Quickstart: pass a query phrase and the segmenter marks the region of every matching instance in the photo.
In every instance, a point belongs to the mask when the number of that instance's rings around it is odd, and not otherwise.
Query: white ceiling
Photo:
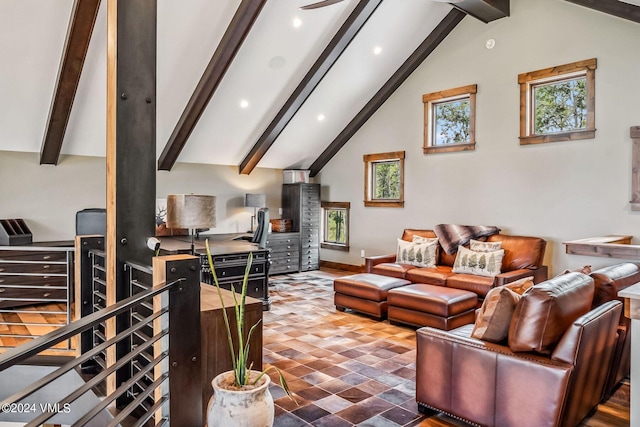
[[[325,8],[303,11],[298,8],[309,0],[269,0],[194,130],[178,160],[183,162],[238,165],[251,148],[356,5],[356,0],[348,0]],[[307,168],[351,120],[451,9],[450,5],[429,0],[388,0],[383,2],[257,166],[272,168]],[[73,0],[0,0],[0,57],[4,58],[0,66],[0,150],[39,152],[47,119]],[[241,0],[182,0],[158,2],[157,101],[157,155],[161,153],[191,95],[237,8]],[[105,156],[106,112],[106,0],[103,0],[95,27],[62,150],[63,154]],[[292,25],[295,17],[302,22],[297,29]],[[240,108],[241,99],[249,102],[246,108]],[[378,56],[373,53],[374,47],[382,48]]]

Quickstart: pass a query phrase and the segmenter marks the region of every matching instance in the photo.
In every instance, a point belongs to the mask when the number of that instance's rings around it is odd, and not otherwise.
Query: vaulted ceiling
[[[460,0],[454,5],[434,0],[346,0],[319,9],[303,10],[299,7],[312,2],[303,0],[185,0],[177,1],[158,1],[157,102],[157,153],[160,169],[170,170],[175,161],[239,166],[240,173],[250,173],[254,167],[320,169],[465,16],[456,7],[486,21],[508,15],[509,0]],[[1,0],[0,5],[0,57],[0,150],[40,152],[42,163],[58,163],[58,150],[63,154],[104,156],[106,143],[106,0]],[[615,0],[604,0],[616,10],[637,12],[638,7]],[[604,1],[567,0],[593,8]]]

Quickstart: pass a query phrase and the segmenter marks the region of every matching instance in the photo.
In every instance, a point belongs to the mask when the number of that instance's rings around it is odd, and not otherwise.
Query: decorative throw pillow
[[[487,294],[478,315],[471,335],[474,338],[490,342],[499,343],[505,341],[508,337],[509,330],[511,319],[518,301],[520,300],[521,296],[505,286],[501,286],[490,290]]]
[[[396,257],[396,262],[406,264],[414,265],[420,267],[435,267],[436,263],[436,253],[438,245],[437,241],[429,243],[420,243],[408,242],[398,238],[398,245]]]
[[[412,238],[412,242],[417,243],[429,243],[438,242],[438,238],[432,238],[424,237],[417,235],[413,235]]]
[[[494,277],[501,273],[501,266],[504,255],[504,250],[488,252],[479,252],[468,249],[463,246],[459,246],[452,272],[457,273],[463,273],[490,277]]]
[[[529,289],[534,285],[534,276],[530,276],[511,282],[503,286],[520,295],[522,295]]]
[[[478,252],[489,252],[496,251],[501,249],[502,242],[499,241],[495,242],[487,242],[475,240],[470,240],[470,245],[469,249]]]

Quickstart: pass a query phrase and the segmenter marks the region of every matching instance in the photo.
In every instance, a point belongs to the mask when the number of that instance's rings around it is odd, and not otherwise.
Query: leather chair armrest
[[[534,283],[540,283],[548,279],[548,271],[547,266],[543,266],[533,269],[521,269],[505,272],[500,274],[496,276],[495,281],[495,286],[501,286],[526,277],[533,276],[534,278]]]
[[[389,255],[383,255],[368,257],[365,258],[365,273],[371,273],[374,266],[381,263],[392,263],[396,261],[396,254],[391,254]]]
[[[514,353],[507,347],[470,338],[469,334],[473,325],[466,325],[448,332],[427,327],[417,330],[416,385],[416,401],[423,406],[444,412],[481,425],[499,425],[505,427],[534,427],[559,425],[572,371],[572,365],[552,360],[548,357],[526,353]],[[522,417],[522,407],[537,417]]]

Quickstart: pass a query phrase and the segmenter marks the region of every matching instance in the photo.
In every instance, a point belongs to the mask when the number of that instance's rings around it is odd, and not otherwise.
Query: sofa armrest
[[[371,273],[374,266],[378,264],[385,263],[392,263],[396,261],[396,254],[391,254],[387,255],[383,255],[368,257],[365,258],[365,273]]]
[[[522,269],[514,270],[502,273],[496,276],[495,282],[495,286],[501,286],[523,278],[533,276],[535,284],[540,283],[547,280],[548,276],[547,270],[547,266],[543,266],[533,269]]]
[[[476,340],[468,337],[473,325],[466,325],[448,332],[427,327],[417,330],[416,385],[416,399],[419,404],[482,425],[497,425],[505,427],[538,427],[559,425],[572,371],[572,365],[529,353],[513,353],[508,347]],[[523,413],[536,415],[523,417]]]

